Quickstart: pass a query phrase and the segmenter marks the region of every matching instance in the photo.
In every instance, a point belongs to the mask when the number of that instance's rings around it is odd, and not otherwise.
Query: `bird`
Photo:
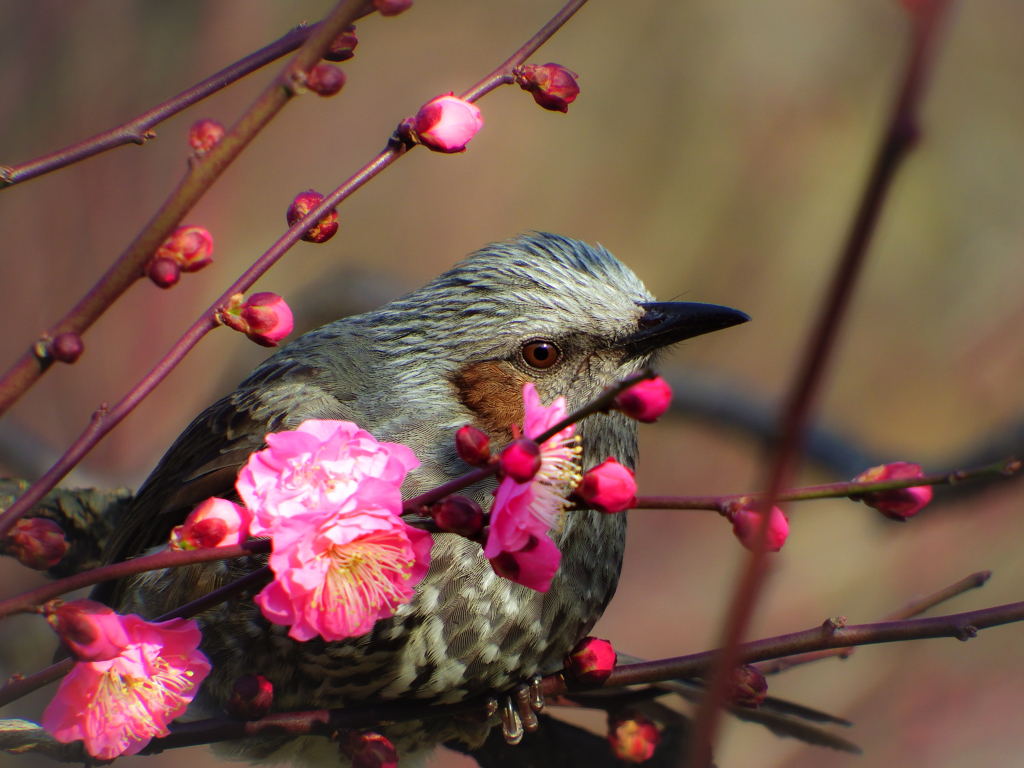
[[[660,353],[682,340],[749,321],[747,314],[715,304],[657,301],[634,273],[602,246],[537,231],[483,247],[423,287],[376,310],[338,320],[303,335],[266,360],[231,393],[202,412],[175,441],[118,520],[104,553],[106,563],[120,562],[166,544],[171,532],[197,504],[212,496],[237,499],[233,484],[251,453],[265,448],[265,434],[295,428],[308,418],[350,420],[380,440],[407,444],[421,461],[401,488],[406,499],[470,471],[455,450],[454,433],[468,423],[485,432],[497,450],[514,439],[513,426],[523,422],[523,386],[532,382],[545,405],[563,396],[570,412],[593,400],[608,386],[651,365]],[[583,509],[569,513],[552,537],[562,552],[561,564],[546,594],[513,583],[495,574],[477,542],[449,533],[435,533],[430,567],[411,600],[365,635],[341,641],[294,641],[283,627],[268,623],[249,598],[230,601],[198,615],[204,651],[214,667],[188,712],[192,718],[220,714],[237,678],[259,673],[273,682],[275,711],[305,710],[401,700],[448,703],[489,692],[503,692],[533,676],[559,670],[567,653],[597,622],[617,589],[624,551],[627,517]],[[267,558],[257,556],[144,574],[101,586],[93,595],[122,612],[153,619],[258,568]],[[637,425],[619,412],[592,415],[578,425],[581,471],[612,457],[632,470],[637,461]],[[326,739],[266,736],[220,747],[225,757],[323,764]],[[447,724],[399,724],[382,729],[403,753],[421,752],[451,738],[481,743],[491,725],[451,719]],[[492,477],[464,491],[487,510],[497,481]]]

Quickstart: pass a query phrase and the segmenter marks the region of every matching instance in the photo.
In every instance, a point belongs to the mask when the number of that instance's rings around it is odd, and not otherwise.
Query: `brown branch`
[[[317,25],[296,27],[281,38],[151,109],[124,123],[85,140],[35,159],[11,166],[0,166],[0,190],[74,164],[111,149],[129,144],[143,145],[148,139],[156,138],[151,129],[170,117],[296,49],[307,39]]]
[[[822,386],[827,366],[866,257],[867,251],[896,172],[916,142],[919,134],[918,113],[924,87],[931,73],[935,43],[949,0],[932,0],[913,12],[911,52],[889,122],[830,286],[815,323],[784,411],[780,440],[774,454],[764,497],[767,505],[774,504],[781,490],[791,482],[810,415]],[[768,562],[766,544],[770,515],[762,515],[758,546],[750,555],[739,581],[725,621],[722,646],[726,650],[717,657],[705,702],[698,710],[688,761],[690,768],[702,768],[710,763],[720,710],[726,702],[731,674],[742,658],[739,644],[746,633],[767,574]]]

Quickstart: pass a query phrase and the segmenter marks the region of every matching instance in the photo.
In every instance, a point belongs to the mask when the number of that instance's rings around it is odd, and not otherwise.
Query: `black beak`
[[[645,311],[638,324],[638,330],[624,340],[622,345],[630,357],[638,357],[687,339],[747,322],[752,319],[743,312],[719,305],[683,302],[653,302],[640,305]]]

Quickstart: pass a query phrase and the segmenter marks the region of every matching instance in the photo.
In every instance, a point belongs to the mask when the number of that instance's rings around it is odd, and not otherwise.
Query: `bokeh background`
[[[897,0],[593,0],[533,60],[560,62],[579,73],[582,94],[566,116],[541,110],[518,88],[503,88],[480,102],[487,124],[463,156],[413,152],[341,206],[339,235],[323,246],[301,243],[256,286],[285,295],[306,325],[387,300],[430,279],[482,244],[537,228],[602,243],[634,269],[658,297],[730,304],[755,317],[749,325],[689,342],[664,362],[667,372],[689,372],[769,402],[783,394],[866,174],[906,53],[908,21]],[[870,453],[943,469],[1024,412],[1024,87],[1024,6],[1016,0],[970,0],[956,8],[924,111],[925,139],[896,182],[821,403],[820,418]],[[346,90],[331,100],[308,95],[290,104],[186,219],[209,228],[216,240],[215,263],[167,292],[141,281],[85,336],[87,352],[75,366],[56,366],[4,421],[2,473],[26,473],[77,437],[100,402],[120,399],[235,276],[282,233],[288,203],[299,190],[332,190],[381,148],[398,121],[437,93],[464,90],[509,55],[559,8],[559,0],[421,0],[404,16],[363,20]],[[329,9],[327,1],[1,0],[0,10],[0,164],[27,160],[122,122]],[[826,661],[771,678],[772,692],[849,718],[865,754],[857,759],[777,738],[754,725],[728,724],[716,756],[719,766],[1006,766],[1024,757],[1024,627],[987,630],[966,645],[946,639],[862,649],[846,662]],[[1008,482],[964,501],[935,507],[902,526],[848,501],[818,502],[791,509],[792,536],[776,563],[754,630],[759,637],[815,626],[830,615],[866,622],[979,569],[995,571],[990,584],[947,605],[958,611],[1024,599],[1024,492]],[[163,124],[145,147],[129,146],[0,193],[0,361],[12,361],[92,284],[146,222],[185,171],[187,126],[203,116],[231,124],[280,66],[272,65]],[[650,659],[713,647],[743,553],[722,518],[702,512],[634,512],[620,593],[595,631],[624,651]],[[136,487],[191,417],[238,382],[267,352],[226,330],[212,334],[138,410],[92,452],[73,479],[80,484]],[[762,450],[745,432],[703,419],[674,418],[642,429],[641,492],[726,493],[757,488]],[[46,665],[56,642],[37,616],[8,620],[0,637],[0,676]],[[213,765],[205,747],[118,762],[151,768]],[[0,571],[4,594],[38,583],[37,577],[6,561]],[[4,708],[4,717],[38,717],[53,689]],[[46,761],[4,755],[0,764],[28,768]],[[811,465],[806,481],[838,479]],[[438,764],[466,765],[449,753]]]

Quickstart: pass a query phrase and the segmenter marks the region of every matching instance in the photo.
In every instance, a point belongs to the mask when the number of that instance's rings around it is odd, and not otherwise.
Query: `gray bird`
[[[211,496],[234,498],[235,475],[251,453],[263,448],[265,433],[295,428],[307,418],[352,420],[379,439],[407,444],[422,462],[401,489],[407,499],[470,470],[456,455],[453,438],[456,429],[469,423],[485,431],[497,449],[512,439],[510,424],[523,424],[522,387],[533,381],[544,404],[565,395],[570,412],[596,397],[605,387],[646,366],[660,350],[682,340],[750,320],[744,313],[716,305],[656,302],[637,277],[603,248],[540,232],[483,248],[422,288],[375,311],[334,322],[300,337],[258,367],[235,391],[200,414],[170,448],[120,520],[106,552],[106,562],[125,560],[162,544],[196,504]],[[562,564],[547,593],[539,593],[496,576],[477,543],[452,534],[435,534],[430,568],[411,602],[363,636],[340,642],[294,642],[284,627],[268,624],[249,600],[234,600],[200,615],[205,652],[215,666],[193,706],[194,715],[218,715],[237,677],[254,672],[273,681],[275,711],[300,710],[400,699],[452,702],[488,691],[504,691],[535,674],[556,671],[573,645],[593,627],[616,591],[625,543],[626,517],[586,510],[569,513],[554,539],[562,552]],[[249,572],[266,561],[256,557],[144,575],[110,586],[101,596],[121,611],[153,618]],[[591,417],[579,425],[584,470],[611,456],[632,468],[637,458],[637,425],[619,413]],[[407,753],[454,737],[479,743],[489,727],[453,720],[425,728],[407,724],[385,731]],[[233,757],[317,760],[317,750],[333,749],[324,738],[252,740],[227,747]],[[466,491],[487,510],[495,482],[492,478]]]

